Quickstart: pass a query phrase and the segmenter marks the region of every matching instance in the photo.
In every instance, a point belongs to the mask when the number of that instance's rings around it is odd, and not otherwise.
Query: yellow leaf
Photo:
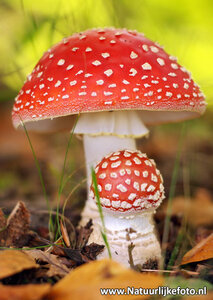
[[[185,254],[182,260],[181,265],[199,261],[205,260],[213,258],[213,233],[210,235],[205,239],[204,239],[193,248]]]
[[[49,300],[80,300],[119,299],[138,299],[138,295],[114,295],[116,296],[108,295],[101,295],[100,288],[125,288],[129,287],[140,288],[156,288],[163,285],[163,278],[159,275],[144,273],[139,273],[132,270],[128,269],[113,261],[105,258],[104,260],[96,261],[85,264],[77,268],[65,277],[55,285],[48,296]],[[140,299],[146,299],[150,296],[140,296]]]
[[[3,250],[5,251],[0,251],[0,279],[2,279],[13,275],[27,269],[36,268],[38,267],[33,258],[29,257],[27,254],[17,250]]]

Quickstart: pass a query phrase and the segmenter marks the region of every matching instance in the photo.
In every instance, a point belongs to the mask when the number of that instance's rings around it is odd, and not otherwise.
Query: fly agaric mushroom
[[[101,206],[102,206],[107,236],[111,251],[112,259],[129,266],[128,248],[132,242],[134,246],[132,254],[135,264],[144,264],[150,259],[159,262],[161,256],[161,252],[159,243],[155,233],[153,219],[153,214],[164,198],[164,194],[163,181],[160,173],[157,169],[153,160],[147,158],[147,155],[137,151],[124,150],[124,151],[115,152],[104,157],[97,165],[95,170],[99,193]],[[98,243],[103,244],[103,240],[100,232],[100,228],[96,227],[95,231],[92,234],[90,240]],[[94,200],[95,198],[94,188],[91,184],[91,195]],[[98,257],[102,258],[107,256],[107,251],[106,250]]]
[[[16,98],[12,114],[13,123],[16,128],[24,122],[28,129],[35,127],[44,130],[48,127],[48,119],[53,123],[62,118],[54,119],[62,116],[72,128],[73,120],[71,115],[81,113],[75,132],[83,136],[88,178],[90,178],[90,168],[96,164],[103,156],[110,152],[125,149],[136,149],[135,138],[141,137],[148,134],[148,130],[144,124],[148,125],[179,121],[197,117],[203,113],[205,109],[204,96],[187,71],[177,63],[176,58],[170,56],[157,44],[135,31],[108,28],[104,29],[93,29],[65,38],[46,52],[37,64]],[[92,200],[88,198],[83,214],[83,222],[92,217],[94,219],[98,217],[97,209]],[[88,180],[88,191],[90,185]]]

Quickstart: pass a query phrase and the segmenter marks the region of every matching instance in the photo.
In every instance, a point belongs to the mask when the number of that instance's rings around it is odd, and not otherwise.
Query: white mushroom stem
[[[82,219],[81,224],[85,224],[91,217],[93,219],[93,223],[96,223],[96,219],[100,217],[95,203],[89,196],[89,189],[91,181],[91,167],[96,165],[103,157],[112,152],[127,149],[132,150],[136,150],[136,145],[135,138],[137,138],[148,135],[149,132],[136,111],[114,111],[110,112],[86,113],[81,115],[75,129],[75,134],[83,134],[83,139],[86,162],[87,174],[88,199],[82,214]]]
[[[134,247],[132,251],[132,256],[134,265],[140,264],[142,265],[151,259],[151,260],[155,260],[159,263],[161,259],[161,251],[159,242],[157,238],[154,226],[153,215],[153,211],[151,211],[134,214],[121,218],[120,214],[116,215],[116,213],[104,211],[104,219],[106,230],[107,237],[113,259],[128,267],[130,266],[129,261],[129,255],[128,248],[133,242]],[[101,234],[101,230],[102,230],[100,221],[98,221],[98,224],[91,235],[89,242],[95,242],[99,244],[104,244],[104,242]],[[105,246],[104,251],[98,256],[98,259],[108,257],[108,252]]]

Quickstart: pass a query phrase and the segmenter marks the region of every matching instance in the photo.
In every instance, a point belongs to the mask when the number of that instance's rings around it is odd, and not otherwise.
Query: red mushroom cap
[[[107,28],[102,30],[95,29],[72,35],[58,43],[45,53],[33,70],[16,98],[12,114],[14,127],[18,127],[21,123],[36,120],[42,120],[84,112],[90,112],[114,110],[123,110],[176,111],[186,111],[190,112],[185,118],[195,117],[204,112],[205,108],[204,96],[191,78],[189,72],[179,65],[174,57],[170,56],[157,44],[138,33],[124,29]]]
[[[122,212],[143,211],[141,210],[153,209],[157,208],[160,204],[164,197],[163,181],[160,172],[156,168],[154,161],[152,159],[148,159],[146,154],[141,153],[140,151],[125,150],[123,151],[115,152],[103,158],[101,162],[97,166],[95,170],[98,186],[101,204],[104,209]],[[93,185],[91,185],[91,190],[94,200],[95,198]]]

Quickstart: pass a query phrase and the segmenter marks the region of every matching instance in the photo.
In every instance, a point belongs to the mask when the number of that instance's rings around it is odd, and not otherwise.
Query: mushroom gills
[[[81,115],[75,129],[75,134],[84,134],[94,136],[107,135],[111,135],[116,136],[122,138],[139,138],[148,135],[149,131],[144,124],[139,115],[137,111],[114,111],[110,112],[102,112],[88,113],[90,114],[85,113]]]

